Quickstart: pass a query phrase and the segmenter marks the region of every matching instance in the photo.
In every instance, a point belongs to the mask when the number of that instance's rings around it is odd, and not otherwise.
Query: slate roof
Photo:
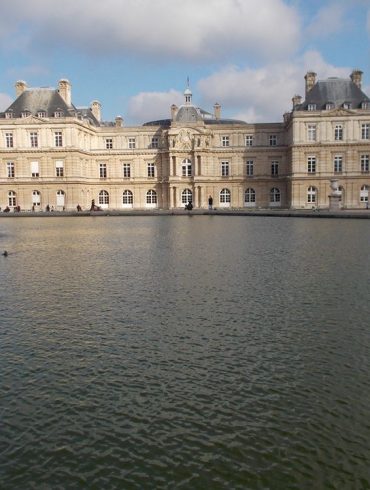
[[[0,118],[5,118],[5,112],[13,112],[13,118],[18,118],[22,117],[22,113],[27,112],[31,115],[37,117],[39,112],[45,112],[45,117],[50,118],[55,117],[55,112],[61,111],[64,117],[78,117],[88,121],[95,126],[99,126],[99,122],[94,116],[90,108],[76,108],[74,105],[68,106],[57,90],[50,88],[28,88],[2,113],[0,113]]]
[[[179,107],[179,109],[176,115],[175,120],[177,122],[188,123],[200,121],[204,121],[198,110],[192,105],[184,105]]]
[[[308,93],[304,102],[296,107],[295,110],[307,110],[309,104],[315,104],[317,110],[325,109],[326,104],[331,103],[337,108],[341,107],[346,103],[350,104],[353,109],[360,108],[363,102],[370,102],[370,100],[366,94],[354,83],[349,79],[333,78],[335,77],[324,80],[319,80]]]

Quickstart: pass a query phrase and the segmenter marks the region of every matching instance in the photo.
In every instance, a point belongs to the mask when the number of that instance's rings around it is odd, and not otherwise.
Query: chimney
[[[118,127],[122,127],[123,125],[123,118],[120,116],[116,116],[115,121],[115,126]]]
[[[174,104],[172,104],[171,107],[171,119],[174,121],[176,117],[178,111],[178,107]]]
[[[307,97],[308,92],[312,89],[316,82],[316,78],[317,74],[314,72],[312,71],[308,71],[304,78],[305,78],[306,83],[305,90],[305,94]]]
[[[101,105],[99,101],[95,100],[91,103],[91,110],[95,118],[100,122],[101,120]]]
[[[362,81],[362,77],[363,73],[361,70],[355,69],[354,69],[351,74],[350,77],[353,83],[360,89],[361,89]]]
[[[219,120],[221,117],[221,105],[217,103],[215,103],[214,106],[214,115],[215,119]]]
[[[27,89],[27,85],[25,81],[20,80],[18,81],[17,81],[15,85],[16,91],[16,97],[18,97]]]
[[[293,99],[292,97],[293,107],[293,111],[296,107],[296,106],[300,105],[302,101],[302,97],[299,95],[294,95]]]
[[[61,79],[58,84],[58,91],[60,95],[68,106],[71,106],[71,86],[70,82],[66,79]]]

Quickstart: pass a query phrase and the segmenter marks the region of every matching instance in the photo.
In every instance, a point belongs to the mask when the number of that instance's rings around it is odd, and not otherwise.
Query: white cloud
[[[250,122],[266,122],[281,121],[283,114],[291,109],[292,104],[291,99],[296,94],[304,95],[304,75],[309,70],[314,70],[318,75],[318,79],[330,76],[349,77],[350,68],[339,68],[325,62],[318,52],[307,52],[302,59],[295,62],[272,64],[256,69],[247,67],[243,69],[233,66],[229,66],[200,81],[198,87],[203,102],[208,106],[217,101],[227,110],[227,115]]]
[[[346,20],[345,15],[349,6],[337,2],[326,5],[319,9],[312,21],[307,27],[306,32],[307,36],[311,36],[314,38],[321,37],[319,38],[327,37],[342,30]]]
[[[13,100],[9,95],[4,93],[0,93],[0,111],[3,111],[9,107],[9,106],[13,101]]]
[[[2,16],[6,17],[11,11],[12,17],[18,15],[17,24],[27,21],[30,44],[36,42],[50,48],[59,45],[76,48],[92,54],[98,53],[113,54],[120,53],[139,54],[159,59],[164,58],[201,60],[208,59],[219,60],[242,53],[248,57],[281,58],[297,50],[300,38],[300,24],[297,11],[282,0],[204,0],[200,2],[196,0],[113,0],[65,0],[60,3],[50,3],[50,0],[13,0],[2,5]]]
[[[172,104],[181,105],[183,102],[183,94],[175,90],[171,90],[167,92],[142,92],[130,98],[128,105],[128,118],[130,122],[141,124],[148,121],[162,119],[168,119],[171,117],[170,112],[170,108]]]

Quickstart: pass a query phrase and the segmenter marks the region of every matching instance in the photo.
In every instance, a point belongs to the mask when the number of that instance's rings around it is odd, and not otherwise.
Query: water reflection
[[[3,428],[0,432],[0,481],[7,488],[241,488],[362,488],[370,485],[366,463],[370,457],[368,411],[370,401],[368,363],[370,342],[368,337],[369,227],[364,221],[197,216],[183,217],[14,219],[1,221],[0,249],[10,250],[10,256],[1,260],[0,329],[1,416]]]

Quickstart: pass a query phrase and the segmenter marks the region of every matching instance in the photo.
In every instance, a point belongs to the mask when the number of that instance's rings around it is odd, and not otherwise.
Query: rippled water
[[[370,489],[370,301],[370,225],[367,221],[205,216],[159,217],[23,218],[0,220],[0,250],[8,249],[9,257],[0,256],[0,487],[6,489],[335,489]]]

